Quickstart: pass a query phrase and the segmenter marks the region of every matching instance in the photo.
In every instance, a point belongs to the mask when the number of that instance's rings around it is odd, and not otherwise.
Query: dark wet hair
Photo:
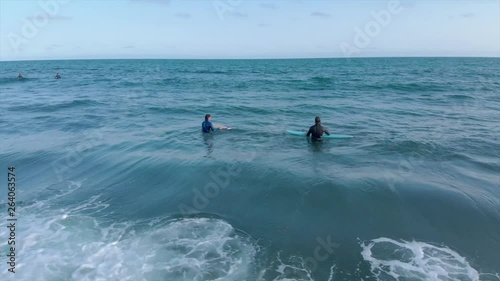
[[[315,123],[318,124],[322,123],[321,122],[320,116],[319,118],[318,115],[315,119]]]
[[[205,117],[205,121],[209,121],[207,120],[212,116],[210,114],[206,114]]]

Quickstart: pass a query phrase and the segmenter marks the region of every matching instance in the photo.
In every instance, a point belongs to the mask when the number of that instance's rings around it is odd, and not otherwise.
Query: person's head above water
[[[211,119],[211,115],[210,114],[206,114],[205,117],[205,121],[210,121]]]
[[[321,121],[320,117],[316,116],[318,117],[315,117],[315,124],[320,124],[321,122]]]

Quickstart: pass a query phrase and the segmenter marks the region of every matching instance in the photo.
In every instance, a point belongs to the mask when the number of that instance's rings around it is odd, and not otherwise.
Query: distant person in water
[[[19,79],[23,79],[24,78],[20,72],[17,78]]]
[[[205,133],[210,133],[211,131],[215,131],[215,130],[212,123],[211,122],[211,116],[210,114],[206,114],[205,116],[205,120],[202,124],[202,132]]]
[[[314,141],[322,141],[322,137],[323,133],[327,133],[325,134],[329,135],[331,134],[321,125],[321,121],[320,117],[316,117],[315,120],[315,125],[311,126],[307,134],[308,137],[311,136],[311,140]]]
[[[55,77],[55,79],[61,79],[61,76],[58,72]]]
[[[231,128],[225,126],[219,125],[214,126],[211,121],[211,116],[210,114],[206,114],[205,116],[205,120],[202,124],[202,132],[204,133],[208,133],[212,132],[216,130],[230,130]]]

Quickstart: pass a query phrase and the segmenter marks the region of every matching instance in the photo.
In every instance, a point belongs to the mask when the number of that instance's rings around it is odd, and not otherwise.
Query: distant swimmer
[[[211,116],[210,114],[206,114],[205,116],[205,120],[202,124],[202,129],[203,133],[210,133],[211,131],[215,131],[215,130],[212,123],[211,122]]]
[[[210,114],[206,114],[205,116],[205,120],[202,124],[202,132],[204,133],[208,133],[212,132],[216,130],[228,130],[232,129],[222,125],[216,125],[214,126],[211,121],[211,116]]]
[[[20,72],[17,78],[19,79],[23,79],[24,78]]]
[[[321,121],[320,117],[316,117],[315,120],[315,125],[311,126],[307,134],[307,136],[311,136],[311,140],[314,141],[322,141],[322,137],[323,133],[327,133],[325,134],[329,135],[331,134],[321,125]]]
[[[61,76],[58,72],[55,77],[55,79],[61,79]]]

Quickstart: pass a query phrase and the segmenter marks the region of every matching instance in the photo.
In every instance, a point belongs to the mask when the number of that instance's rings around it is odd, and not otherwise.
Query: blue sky
[[[331,0],[278,0],[272,1],[244,0],[129,0],[81,1],[77,0],[0,0],[0,60],[118,58],[289,58],[314,57],[426,56],[489,56],[500,57],[500,0],[475,1],[373,0],[368,1],[352,0],[347,1]]]

